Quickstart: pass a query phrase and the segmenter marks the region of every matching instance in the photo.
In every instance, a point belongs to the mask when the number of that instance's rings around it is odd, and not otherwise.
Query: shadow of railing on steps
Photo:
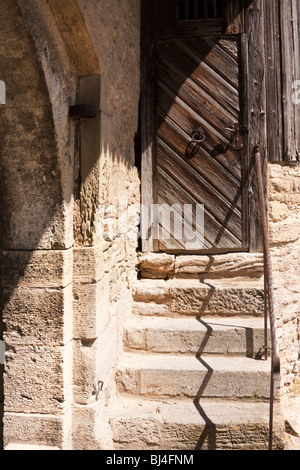
[[[196,357],[199,361],[207,370],[207,372],[201,384],[194,400],[194,405],[206,424],[200,436],[194,450],[200,450],[204,448],[208,450],[216,450],[217,446],[217,426],[207,414],[202,406],[200,401],[213,374],[213,368],[203,359],[202,355],[205,351],[205,349],[213,331],[213,326],[223,326],[222,322],[215,322],[209,324],[199,317],[197,317],[197,321],[203,325],[206,329],[206,332],[198,351]],[[226,326],[231,326],[235,328],[239,328],[245,330],[245,337],[246,357],[250,357],[254,359],[261,359],[262,356],[261,351],[256,351],[254,343],[254,333],[253,328],[246,327],[235,324],[230,325],[226,324]]]
[[[200,403],[200,398],[202,397],[205,390],[210,380],[213,373],[213,369],[206,363],[201,356],[204,351],[213,330],[211,326],[210,326],[199,318],[197,319],[207,330],[197,353],[196,357],[199,361],[207,370],[207,374],[206,374],[200,387],[194,400],[194,404],[201,417],[202,417],[205,423],[204,429],[195,447],[195,450],[201,450],[203,447],[205,442],[207,442],[207,450],[216,450],[216,436],[217,432],[216,425],[207,415]]]

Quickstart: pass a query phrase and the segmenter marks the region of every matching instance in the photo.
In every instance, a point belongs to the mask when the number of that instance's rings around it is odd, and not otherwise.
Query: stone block
[[[256,357],[261,350],[264,343],[264,331],[262,318],[222,318],[222,320],[211,318],[200,319],[192,318],[161,318],[138,317],[131,319],[126,323],[124,335],[124,344],[127,351],[142,350],[155,353],[208,354],[234,354],[247,355],[247,357]]]
[[[206,282],[193,279],[175,279],[167,281],[157,280],[147,280],[138,281],[133,289],[134,309],[136,313],[147,314],[147,309],[154,314],[157,308],[160,314],[166,314],[171,316],[178,315],[193,315],[197,316],[210,314],[223,315],[250,315],[259,316],[263,315],[264,309],[264,295],[261,280],[254,279],[245,281],[243,278],[233,278],[226,281],[210,280]]]
[[[281,198],[282,201],[283,195],[284,195],[290,192],[291,192],[293,186],[290,178],[285,178],[284,176],[280,178],[278,177],[272,178],[269,180],[270,194],[271,198]]]
[[[73,450],[113,450],[112,432],[108,422],[107,412],[104,401],[101,400],[96,403],[84,406],[80,405],[74,405],[72,419],[72,434]]]
[[[139,315],[152,316],[152,315],[159,316],[165,316],[169,314],[170,312],[168,306],[164,304],[159,304],[152,302],[146,303],[148,302],[133,302],[133,312],[135,315]]]
[[[74,338],[79,338],[94,339],[98,337],[101,331],[106,327],[109,322],[111,317],[110,298],[109,276],[107,275],[98,282],[91,284],[77,284],[73,286],[74,308]]]
[[[257,361],[253,359],[232,357],[225,357],[214,355],[201,359],[191,356],[165,355],[161,357],[159,361],[156,355],[145,355],[126,353],[122,358],[118,367],[117,380],[119,393],[131,393],[151,397],[188,397],[192,398],[199,397],[227,397],[236,398],[253,397],[268,398],[270,390],[269,384],[270,378],[270,364],[266,361]]]
[[[124,336],[124,345],[127,350],[142,350],[146,351],[148,348],[147,349],[146,338],[146,333],[148,333],[148,331],[143,329],[131,327],[130,326],[126,328],[125,327]]]
[[[10,413],[6,412],[4,418],[4,447],[8,450],[21,446],[44,446],[52,448],[57,448],[62,450],[64,446],[64,420],[63,416],[56,416],[36,414]]]
[[[108,268],[105,264],[104,245],[103,247],[103,243],[101,246],[93,247],[78,248],[74,249],[74,283],[80,284],[94,283],[99,281],[103,276],[105,272]]]
[[[65,287],[72,282],[72,250],[65,250],[59,251],[52,250],[48,251],[4,251],[2,254],[2,282],[4,288],[8,287],[17,286],[21,287],[56,288]]]
[[[166,303],[169,297],[168,290],[169,284],[165,283],[164,284],[158,283],[160,284],[137,283],[133,290],[133,298],[135,302],[145,302],[149,303],[153,302],[158,303]]]
[[[66,382],[70,382],[70,378],[67,378],[64,374],[65,365],[70,366],[69,361],[64,365],[64,360],[66,360],[64,348],[58,347],[32,345],[26,346],[16,345],[8,350],[6,358],[4,381],[5,411],[15,413],[52,413],[61,412],[65,407],[65,401],[71,399],[67,395]]]
[[[111,372],[117,364],[122,347],[122,339],[118,324],[118,320],[115,316],[109,325],[101,333],[96,340],[78,340],[74,341],[74,373],[73,382],[74,402],[83,405],[95,402],[99,397],[99,388],[101,384],[102,391],[100,394],[105,392]]]
[[[142,399],[138,397],[131,398],[119,397],[113,407],[111,414],[111,424],[114,434],[115,449],[128,451],[134,449],[150,451],[154,449],[165,450],[251,450],[268,450],[268,433],[269,407],[268,403],[248,402],[238,400],[214,401],[202,400],[198,403],[188,400],[176,400],[168,399],[163,401]],[[274,449],[283,449],[283,421],[276,419],[274,423]],[[182,455],[183,458],[187,457],[188,461],[190,457]]]
[[[282,221],[270,224],[270,241],[272,244],[276,244],[289,243],[294,242],[300,238],[300,221],[298,217],[291,216]]]
[[[3,289],[3,320],[5,327],[4,340],[8,348],[12,347],[28,345],[41,346],[57,346],[66,344],[72,337],[72,322],[73,318],[72,305],[72,286],[69,286],[64,289],[45,289],[21,287],[8,289]]]
[[[148,445],[152,450],[159,449],[162,423],[159,414],[140,413],[138,416],[123,415],[119,417],[113,417],[111,421],[111,425],[113,433],[114,441],[117,445],[118,449],[124,448],[127,450],[136,450],[148,448]]]
[[[274,222],[278,222],[284,220],[288,217],[289,213],[288,207],[285,203],[277,201],[271,201],[269,204],[269,216],[271,221]]]
[[[142,277],[149,278],[164,278],[174,273],[175,263],[175,256],[163,253],[145,253],[140,255],[139,262],[139,267]]]
[[[170,299],[169,306],[171,311],[178,314],[191,315],[209,314],[222,315],[244,315],[263,316],[263,289],[247,288],[237,289],[233,287],[231,288],[205,288],[207,287],[189,288],[184,288],[170,288]]]
[[[279,178],[279,181],[282,181],[282,179],[284,176],[284,168],[280,165],[273,164],[269,164],[268,167],[269,178]]]

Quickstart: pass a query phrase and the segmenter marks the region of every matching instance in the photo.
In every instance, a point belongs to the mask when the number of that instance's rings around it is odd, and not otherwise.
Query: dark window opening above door
[[[223,4],[224,5],[223,0],[177,0],[177,21],[187,20],[191,20],[212,19],[223,18],[224,12]]]

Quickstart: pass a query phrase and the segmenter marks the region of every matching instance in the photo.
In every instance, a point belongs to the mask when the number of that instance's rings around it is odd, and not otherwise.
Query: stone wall
[[[280,346],[282,375],[281,392],[283,403],[290,405],[300,394],[300,286],[299,282],[300,276],[300,165],[290,166],[284,166],[272,164],[269,168],[269,221],[274,277],[276,305],[278,320],[278,329]]]
[[[74,255],[74,383],[73,448],[78,449],[112,449],[111,433],[106,413],[110,398],[115,394],[114,374],[122,349],[123,326],[125,318],[131,313],[132,281],[137,277],[137,240],[126,235],[137,233],[140,190],[138,173],[134,165],[134,141],[138,124],[139,82],[139,1],[133,0],[119,2],[79,0],[79,5],[96,52],[101,69],[100,88],[99,155],[93,155],[96,145],[91,148],[87,145],[81,147],[82,179],[78,204],[80,208],[81,228],[78,233]],[[80,125],[81,143],[90,124]],[[89,158],[94,159],[94,165],[85,165]]]
[[[54,447],[68,446],[70,441],[71,395],[71,380],[72,326],[72,291],[70,285],[72,281],[72,227],[67,209],[71,199],[67,199],[66,184],[62,183],[65,170],[73,177],[72,162],[67,158],[61,161],[57,143],[55,125],[53,119],[53,109],[48,88],[28,26],[16,1],[7,0],[1,3],[0,36],[0,61],[1,79],[5,81],[7,93],[6,105],[0,108],[1,122],[0,162],[1,182],[1,301],[4,340],[6,344],[6,359],[4,377],[4,445],[8,448],[18,443],[44,445]]]

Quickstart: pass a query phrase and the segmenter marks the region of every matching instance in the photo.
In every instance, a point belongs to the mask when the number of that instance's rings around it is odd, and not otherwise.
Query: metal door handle
[[[206,138],[205,133],[202,127],[200,126],[198,126],[192,133],[191,137],[194,142],[199,143],[203,142]]]

